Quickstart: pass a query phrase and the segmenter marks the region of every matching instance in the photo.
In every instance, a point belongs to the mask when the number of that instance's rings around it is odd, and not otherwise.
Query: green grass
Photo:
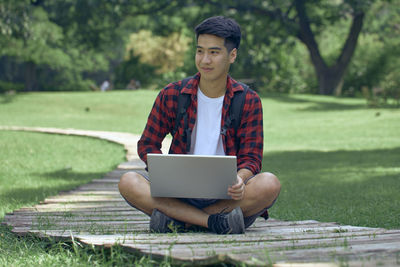
[[[400,109],[372,109],[366,108],[364,101],[359,99],[339,99],[331,97],[298,95],[298,96],[272,96],[264,99],[265,145],[264,151],[263,170],[276,173],[282,183],[282,190],[278,201],[271,211],[273,217],[291,220],[314,219],[322,221],[333,221],[345,224],[375,227],[400,228],[400,147]]]
[[[292,220],[314,219],[322,221],[333,221],[345,224],[391,228],[400,228],[400,109],[369,109],[363,99],[342,99],[331,97],[299,95],[290,96],[280,95],[270,95],[263,98],[265,140],[263,170],[276,173],[282,184],[281,195],[270,213],[273,218]],[[4,213],[25,205],[33,205],[45,197],[97,178],[122,161],[122,147],[105,142],[87,138],[0,131],[0,203],[0,221]],[[41,93],[19,94],[14,97],[0,100],[0,125],[36,126],[132,132],[140,135],[157,91],[124,91],[104,93],[83,92],[65,93]],[[89,263],[93,265],[111,265],[117,262],[130,262],[142,260],[141,265],[151,264],[150,260],[133,258],[128,254],[82,248],[73,245],[39,241],[33,238],[16,238],[5,226],[0,227],[0,265],[19,265],[32,264],[81,266]],[[21,255],[25,255],[26,260],[19,259]],[[75,157],[78,150],[80,157]]]
[[[23,205],[32,205],[50,195],[54,195],[63,190],[69,190],[94,179],[103,177],[105,173],[114,169],[118,164],[124,160],[124,151],[121,146],[104,141],[89,138],[21,132],[0,131],[0,143],[1,147],[0,160],[0,203],[0,218],[4,217],[4,212],[9,212]]]
[[[59,191],[73,189],[79,185],[104,176],[106,172],[113,170],[117,165],[124,160],[124,151],[121,146],[104,141],[89,138],[8,131],[0,131],[0,145],[1,149],[0,158],[0,223],[3,219],[5,213],[10,212],[23,206],[30,206],[36,204],[47,196],[56,195]],[[78,248],[76,244],[67,244],[55,242],[41,241],[34,238],[19,238],[12,234],[9,228],[0,224],[0,266],[20,266],[27,265],[36,266],[40,265],[51,266],[86,266],[90,257],[94,258],[89,261],[94,265],[100,263],[109,263],[120,260],[98,249]]]
[[[29,126],[56,127],[63,128],[71,128],[91,130],[101,130],[130,132],[139,134],[142,131],[153,101],[157,93],[154,91],[148,91],[140,90],[138,91],[113,91],[105,93],[95,92],[65,92],[43,93],[18,94],[12,99],[8,101],[2,100],[0,95],[0,125]]]

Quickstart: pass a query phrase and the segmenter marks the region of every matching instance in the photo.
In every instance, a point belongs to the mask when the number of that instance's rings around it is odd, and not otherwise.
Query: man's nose
[[[205,53],[202,59],[203,63],[208,64],[211,62],[211,56],[207,53]]]

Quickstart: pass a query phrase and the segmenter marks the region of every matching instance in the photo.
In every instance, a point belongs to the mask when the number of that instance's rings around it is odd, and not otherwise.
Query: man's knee
[[[127,172],[121,176],[118,186],[120,193],[124,196],[130,191],[136,187],[140,181],[140,179],[139,174],[138,174],[134,172]]]
[[[270,192],[274,192],[274,194],[278,195],[280,191],[281,187],[280,181],[279,180],[275,175],[271,173],[265,172],[266,173],[262,173],[263,177],[264,180],[267,187],[266,189]]]
[[[280,192],[281,186],[280,182],[277,177],[273,174],[271,173],[265,172],[257,175],[256,196],[256,197],[264,200],[267,199],[271,199],[275,200],[278,196]]]

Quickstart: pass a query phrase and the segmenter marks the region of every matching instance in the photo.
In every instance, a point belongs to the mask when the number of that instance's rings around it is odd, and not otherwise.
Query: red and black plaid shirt
[[[151,111],[144,131],[138,143],[138,153],[141,159],[147,163],[147,153],[161,153],[161,144],[166,135],[172,132],[174,128],[178,102],[179,88],[183,94],[191,94],[191,103],[187,109],[189,129],[193,130],[196,121],[197,111],[197,91],[200,78],[200,74],[198,72],[194,77],[187,82],[185,86],[181,89],[181,81],[167,85],[158,95]],[[237,156],[237,169],[247,168],[254,174],[260,173],[262,160],[263,152],[263,126],[262,105],[259,97],[253,90],[248,90],[243,108],[241,122],[236,134],[239,142],[238,148],[235,143],[235,131],[232,127],[227,131],[226,135],[222,135],[223,144],[226,155],[233,155]],[[227,77],[227,89],[223,104],[221,124],[222,128],[226,118],[230,104],[235,92],[244,90],[242,86],[229,76]],[[186,154],[186,143],[183,139],[184,134],[183,123],[183,119],[179,125],[178,129],[173,138],[169,153],[176,154]]]

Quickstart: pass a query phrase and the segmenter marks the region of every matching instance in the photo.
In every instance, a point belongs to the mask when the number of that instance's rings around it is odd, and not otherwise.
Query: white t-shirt
[[[190,153],[200,155],[225,155],[222,141],[221,130],[221,124],[222,110],[224,95],[220,97],[216,98],[210,98],[205,95],[201,92],[200,88],[198,88],[197,98],[198,96],[197,116],[196,121],[191,137],[191,148]]]

